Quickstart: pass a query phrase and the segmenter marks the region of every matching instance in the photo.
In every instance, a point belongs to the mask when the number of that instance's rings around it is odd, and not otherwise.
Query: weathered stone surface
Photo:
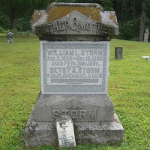
[[[68,115],[72,118],[74,122],[95,121],[113,121],[114,115],[114,106],[111,100],[107,94],[95,95],[69,95],[48,95],[42,94],[40,93],[38,97],[37,101],[35,105],[35,112],[33,115],[35,121],[44,121],[42,122],[49,121],[55,121],[56,118],[61,115]]]
[[[115,12],[104,12],[101,6],[97,4],[92,4],[86,3],[88,4],[76,3],[54,3],[50,4],[46,11],[44,15],[41,16],[41,13],[38,15],[42,17],[37,17],[37,12],[36,10],[33,16],[32,31],[33,33],[38,35],[41,41],[42,40],[47,40],[45,39],[51,40],[58,39],[56,38],[50,38],[52,34],[61,36],[59,40],[61,40],[65,41],[65,39],[75,40],[82,40],[84,37],[84,35],[94,35],[93,39],[97,40],[101,39],[97,37],[100,35],[103,36],[103,40],[107,40],[108,36],[112,35],[116,35],[119,34],[119,30],[116,17]],[[71,35],[76,35],[77,37],[73,39]],[[78,36],[77,35],[81,35],[81,38]],[[39,19],[37,21],[37,18],[41,18]],[[88,40],[92,39],[90,38],[91,39],[86,39]]]
[[[40,58],[41,80],[41,93],[44,94],[106,94],[107,92],[108,79],[109,57],[109,42],[69,42],[71,41],[65,42],[53,42],[41,41],[40,44],[41,45],[40,52]]]
[[[33,111],[27,123],[24,136],[25,144],[27,146],[49,145],[58,144],[56,126],[55,122],[58,117],[62,115],[67,115],[71,117],[73,121],[76,140],[77,144],[91,143],[104,144],[113,142],[122,142],[124,130],[117,117],[114,113],[114,106],[111,100],[107,94],[107,88],[109,72],[108,73],[109,63],[109,45],[110,37],[119,33],[119,30],[116,17],[115,12],[104,12],[101,6],[97,4],[93,4],[85,3],[87,4],[75,3],[53,3],[48,6],[47,11],[35,11],[32,23],[32,30],[34,34],[37,34],[40,40],[40,58],[41,80],[41,90]]]
[[[13,43],[13,33],[9,32],[8,34],[7,32],[7,43]]]
[[[123,47],[115,47],[115,59],[123,59]]]
[[[150,57],[149,57],[146,59],[150,61]]]
[[[74,128],[72,120],[70,117],[71,116],[65,115],[60,115],[56,120],[56,125],[58,137],[59,147],[62,148],[71,147],[69,148],[74,147],[76,146],[76,144],[74,132]]]
[[[31,22],[31,24],[33,24],[43,16],[46,12],[46,10],[34,10],[33,18]]]
[[[54,144],[58,143],[57,133],[56,130],[56,126],[55,122],[35,122],[33,118],[34,110],[33,110],[26,125],[25,131],[24,134],[24,138],[25,146],[29,147],[31,146],[48,145]]]
[[[114,114],[114,121],[110,122],[74,122],[74,128],[76,140],[76,143],[79,144],[91,143],[102,144],[112,143],[121,142],[123,141],[124,130],[116,114]],[[30,146],[49,145],[58,144],[58,140],[55,122],[35,122],[33,118],[33,111],[28,121],[26,127],[24,134],[25,147],[26,146]]]

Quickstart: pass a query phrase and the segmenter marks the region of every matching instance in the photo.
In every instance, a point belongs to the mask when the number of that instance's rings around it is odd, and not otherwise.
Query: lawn
[[[140,57],[142,56],[150,56],[150,43],[147,43],[128,41],[112,39],[110,47],[110,57],[109,72],[110,74],[108,84],[108,93],[113,102],[115,106],[115,111],[119,118],[124,128],[124,139],[122,143],[102,145],[86,144],[88,145],[77,145],[76,150],[86,149],[87,150],[99,150],[103,149],[114,150],[150,150],[150,61],[149,61]],[[40,91],[40,80],[39,57],[39,50],[40,44],[37,36],[33,35],[29,37],[25,36],[26,35],[20,36],[18,35],[14,37],[14,44],[7,44],[6,34],[0,34],[0,150],[24,150],[29,148],[24,147],[24,142],[23,135],[26,124],[32,109],[34,107],[38,94]],[[123,45],[123,60],[115,60],[115,47]],[[60,149],[53,146],[41,146],[43,147],[31,148],[29,149],[43,150],[50,150]]]

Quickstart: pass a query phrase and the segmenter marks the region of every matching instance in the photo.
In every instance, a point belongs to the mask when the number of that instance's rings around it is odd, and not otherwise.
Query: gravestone
[[[23,28],[21,26],[19,35],[23,35]]]
[[[31,31],[30,30],[26,30],[26,36],[30,36]]]
[[[55,120],[60,116],[66,115],[71,117],[73,121],[75,135],[77,144],[92,143],[102,144],[119,142],[123,141],[124,130],[117,116],[114,112],[114,105],[107,93],[108,79],[110,41],[112,36],[119,34],[119,30],[116,16],[114,11],[103,11],[103,8],[99,4],[81,3],[52,3],[47,7],[46,11],[43,10],[35,11],[33,15],[32,28],[32,33],[37,35],[40,40],[40,61],[41,83],[41,89],[34,108],[27,123],[24,135],[25,145],[27,146],[48,145],[57,144],[58,142]]]
[[[13,33],[9,32],[8,34],[7,32],[7,43],[13,43]]]
[[[150,61],[150,56],[142,56],[140,57],[145,58]]]
[[[77,146],[76,145],[74,132],[74,128],[72,120],[69,116],[65,115],[63,115],[59,117],[56,120],[56,125],[58,137],[59,145],[60,148],[73,147]]]
[[[123,47],[115,47],[115,59],[123,59]]]
[[[144,38],[144,42],[148,42],[149,30],[150,29],[145,29]]]

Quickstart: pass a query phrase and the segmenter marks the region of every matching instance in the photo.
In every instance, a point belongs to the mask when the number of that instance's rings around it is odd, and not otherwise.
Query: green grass
[[[88,145],[78,145],[74,150],[146,150],[150,150],[150,61],[149,61],[140,57],[142,56],[150,56],[150,43],[146,43],[118,40],[113,39],[111,42],[110,51],[110,65],[109,69],[110,75],[108,85],[108,93],[113,102],[115,106],[115,111],[119,118],[125,130],[124,133],[124,139],[122,143],[102,145],[86,144]],[[33,35],[29,37],[16,35],[14,38],[14,44],[7,44],[6,34],[0,34],[0,149],[13,150],[23,150],[27,149],[24,145],[23,133],[24,133],[25,126],[40,90],[40,81],[39,58],[39,41],[37,37]],[[114,60],[115,52],[115,46],[123,46],[124,55],[122,60]],[[44,150],[51,150],[60,149],[53,146],[41,146],[43,147],[31,148],[29,149]]]

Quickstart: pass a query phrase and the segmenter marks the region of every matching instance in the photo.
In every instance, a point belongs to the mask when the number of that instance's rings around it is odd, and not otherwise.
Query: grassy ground
[[[115,111],[119,118],[125,130],[124,136],[124,140],[122,143],[103,145],[93,145],[95,144],[80,145],[75,148],[75,150],[79,150],[84,149],[89,150],[99,150],[103,149],[114,150],[150,150],[150,61],[149,61],[140,57],[150,55],[150,43],[144,43],[128,41],[118,40],[112,40],[110,50],[110,65],[109,70],[110,74],[108,88],[108,93],[113,102],[115,106]],[[24,133],[25,126],[40,90],[40,81],[39,58],[39,41],[37,37],[33,35],[29,37],[23,36],[15,36],[13,44],[7,44],[7,40],[5,34],[0,34],[0,149],[15,150],[22,150],[27,149],[24,145],[23,133]],[[114,60],[114,50],[116,46],[124,46],[124,56],[123,60]],[[59,148],[48,146],[42,146],[44,147],[31,148],[29,149],[44,150],[54,150]]]

